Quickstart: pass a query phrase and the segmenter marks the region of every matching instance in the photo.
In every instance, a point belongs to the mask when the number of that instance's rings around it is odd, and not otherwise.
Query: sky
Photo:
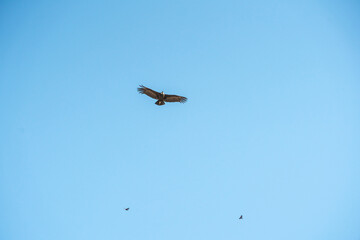
[[[289,1],[281,0],[229,1],[198,0],[170,1],[81,1],[0,1],[0,239],[13,240],[114,239],[182,239],[244,239],[311,240],[360,239],[360,6],[358,1],[322,0]],[[136,87],[141,84],[155,90],[187,97],[188,103],[167,103],[163,106],[157,106],[154,99],[138,94]]]

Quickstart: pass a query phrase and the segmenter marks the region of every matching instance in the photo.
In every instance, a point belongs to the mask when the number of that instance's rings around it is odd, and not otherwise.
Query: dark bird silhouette
[[[242,214],[239,218],[239,219],[243,219],[243,215]]]
[[[159,100],[154,104],[161,105],[165,105],[165,102],[176,102],[185,103],[187,100],[187,98],[182,96],[165,94],[162,92],[160,93],[153,90],[142,85],[139,85],[141,86],[137,89],[139,93],[144,94],[145,94],[150,97]]]
[[[128,209],[130,208],[125,208],[126,211],[130,210]]]

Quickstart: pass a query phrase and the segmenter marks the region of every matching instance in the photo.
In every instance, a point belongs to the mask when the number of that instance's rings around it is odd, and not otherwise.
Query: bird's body
[[[176,102],[185,103],[187,100],[187,98],[182,96],[174,95],[164,94],[164,92],[159,93],[149,88],[145,87],[142,85],[140,85],[139,89],[138,87],[138,92],[142,94],[146,94],[148,96],[157,100],[159,100],[154,103],[157,105],[162,106],[160,105],[165,105],[165,102]]]
[[[128,209],[130,208],[125,208],[126,211],[130,210]]]
[[[239,218],[239,219],[243,219],[243,215],[242,214]]]
[[[162,92],[164,91],[162,91],[159,96],[159,100],[156,102],[154,103],[160,106],[161,105],[165,105],[164,98],[165,100],[165,94]]]

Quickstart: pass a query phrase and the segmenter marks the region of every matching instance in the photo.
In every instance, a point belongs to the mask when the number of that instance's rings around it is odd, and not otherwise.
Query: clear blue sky
[[[248,239],[305,240],[360,239],[360,3],[356,1],[265,1],[0,1],[0,239],[8,240],[149,239],[159,240],[210,239]],[[189,99],[186,104],[170,103],[160,107],[155,105],[154,100],[136,92],[139,84],[167,93],[185,95]]]

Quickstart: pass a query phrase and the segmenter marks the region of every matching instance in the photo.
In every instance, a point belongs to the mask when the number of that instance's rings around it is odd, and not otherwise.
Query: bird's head
[[[165,95],[163,91],[161,93],[164,98],[164,94]]]

